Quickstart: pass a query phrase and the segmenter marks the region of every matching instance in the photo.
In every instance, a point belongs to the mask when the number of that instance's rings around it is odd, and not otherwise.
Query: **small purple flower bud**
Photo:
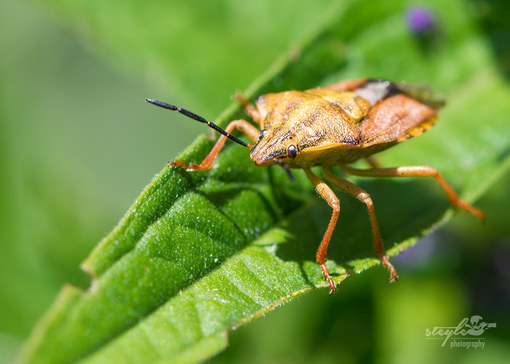
[[[407,23],[412,32],[418,35],[422,35],[431,33],[434,29],[436,24],[435,18],[433,14],[429,9],[422,7],[411,7],[407,12],[406,17]]]

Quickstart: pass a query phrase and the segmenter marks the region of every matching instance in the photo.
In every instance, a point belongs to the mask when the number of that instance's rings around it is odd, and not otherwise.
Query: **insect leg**
[[[348,80],[344,80],[337,83],[333,84],[323,87],[322,88],[331,90],[339,92],[350,91],[354,90],[358,86],[363,83],[367,81],[367,79],[363,78],[362,79]]]
[[[323,172],[326,178],[335,186],[354,197],[365,204],[367,207],[371,224],[375,251],[379,256],[383,265],[387,268],[390,273],[390,281],[394,281],[398,279],[398,275],[394,267],[393,267],[384,251],[384,247],[381,239],[373,201],[368,193],[360,187],[344,179],[340,178],[335,175],[327,168],[323,167]]]
[[[261,119],[260,115],[258,111],[244,96],[244,95],[239,92],[236,92],[235,97],[237,99],[244,109],[247,115],[251,117],[258,125],[259,123],[261,130],[263,127],[263,123]]]
[[[199,164],[189,164],[182,161],[177,160],[170,162],[170,164],[176,166],[196,171],[202,170],[206,170],[210,169],[215,159],[224,145],[227,138],[225,135],[221,135],[213,148],[206,158]],[[244,120],[234,120],[228,124],[225,130],[227,133],[231,133],[235,129],[239,130],[250,138],[253,142],[257,142],[258,140],[259,131],[251,124]],[[251,149],[251,146],[248,147]]]
[[[365,157],[365,161],[373,168],[380,168],[380,164],[378,160],[376,158],[369,156],[370,157]]]
[[[474,215],[478,218],[483,221],[485,220],[485,214],[480,210],[469,204],[461,199],[450,185],[438,171],[428,166],[408,166],[392,168],[374,168],[366,170],[358,169],[343,165],[341,168],[348,173],[353,175],[375,177],[427,177],[431,176],[438,182],[445,192],[451,204]]]
[[[335,284],[333,281],[325,264],[327,255],[327,249],[339,215],[340,209],[340,203],[338,198],[330,187],[318,177],[308,168],[304,168],[305,173],[314,186],[319,195],[324,199],[333,210],[331,218],[325,233],[316,254],[316,262],[320,264],[321,269],[325,278],[328,282],[330,287],[330,293],[334,292],[336,288]]]

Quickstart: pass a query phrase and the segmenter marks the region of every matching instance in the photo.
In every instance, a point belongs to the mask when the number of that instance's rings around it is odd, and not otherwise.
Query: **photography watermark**
[[[491,328],[496,328],[496,323],[486,323],[480,315],[474,315],[469,318],[466,317],[461,320],[457,326],[447,327],[434,327],[431,329],[427,328],[425,331],[425,337],[428,339],[438,339],[443,340],[441,346],[445,347],[449,341],[450,349],[458,348],[471,349],[484,349],[485,345],[485,338],[481,336],[485,331]]]

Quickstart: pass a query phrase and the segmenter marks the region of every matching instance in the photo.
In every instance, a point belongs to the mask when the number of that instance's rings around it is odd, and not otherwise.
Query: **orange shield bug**
[[[175,166],[197,171],[210,169],[227,138],[250,149],[250,158],[258,166],[280,165],[286,168],[299,168],[303,170],[319,194],[333,210],[329,223],[316,254],[316,260],[329,284],[331,292],[335,292],[335,285],[325,264],[328,247],[340,212],[340,202],[330,186],[312,172],[311,167],[321,165],[324,177],[330,184],[351,195],[366,205],[371,225],[375,250],[390,275],[390,281],[395,281],[399,276],[384,251],[373,202],[369,194],[358,186],[333,174],[329,169],[333,166],[340,166],[346,173],[358,176],[383,177],[433,177],[443,189],[452,205],[471,213],[481,220],[485,218],[483,212],[462,200],[437,170],[427,166],[405,166],[393,168],[380,168],[369,158],[374,154],[420,134],[429,129],[436,122],[439,105],[419,96],[418,89],[379,79],[358,79],[336,83],[329,86],[301,91],[291,91],[261,95],[256,101],[256,108],[241,95],[236,96],[249,116],[260,126],[260,130],[245,120],[235,120],[229,123],[225,130],[189,111],[157,100],[147,99],[149,103],[181,113],[191,118],[204,123],[222,134],[208,156],[199,164],[190,164],[177,160],[170,163]],[[230,134],[234,129],[238,129],[255,144],[247,144]],[[348,165],[361,159],[366,159],[373,168],[359,169]]]

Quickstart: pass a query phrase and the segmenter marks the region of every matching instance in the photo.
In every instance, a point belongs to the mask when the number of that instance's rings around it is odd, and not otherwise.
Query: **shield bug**
[[[436,121],[440,105],[422,96],[419,89],[379,79],[358,79],[336,83],[329,86],[301,91],[292,91],[266,94],[257,98],[255,107],[241,95],[236,96],[247,114],[260,126],[260,130],[245,120],[233,120],[224,130],[192,112],[157,100],[147,99],[149,103],[178,112],[207,125],[222,134],[206,158],[199,164],[189,164],[178,160],[171,162],[172,165],[194,171],[209,170],[227,138],[250,149],[250,158],[258,166],[280,165],[289,168],[302,168],[318,193],[333,210],[329,223],[316,254],[316,260],[333,293],[336,287],[325,264],[328,248],[340,211],[339,199],[330,187],[310,169],[314,166],[321,166],[325,178],[330,184],[351,195],[366,205],[371,225],[375,251],[389,272],[391,281],[395,281],[399,276],[384,251],[373,202],[369,194],[360,187],[333,174],[329,168],[338,166],[349,174],[359,176],[382,177],[433,177],[443,189],[452,205],[469,212],[483,221],[484,213],[462,200],[437,170],[427,166],[405,166],[393,168],[381,168],[370,159],[372,155],[418,135],[429,129]],[[238,129],[255,144],[247,144],[230,134],[234,129]],[[366,159],[373,168],[365,169],[355,168],[349,165],[361,159]]]

